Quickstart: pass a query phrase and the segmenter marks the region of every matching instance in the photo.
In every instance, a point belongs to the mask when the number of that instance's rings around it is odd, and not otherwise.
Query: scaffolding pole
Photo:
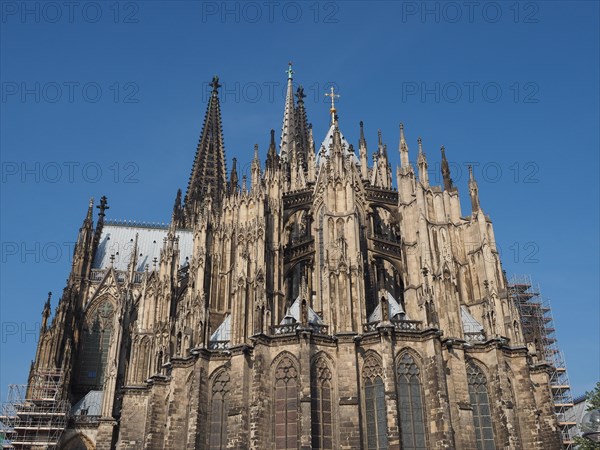
[[[67,423],[69,408],[69,403],[65,400],[64,391],[63,373],[59,370],[40,370],[33,373],[28,385],[9,385],[7,402],[3,403],[0,415],[0,436],[3,449],[17,449],[50,450],[57,449],[58,443]]]
[[[572,450],[574,445],[570,431],[576,424],[567,418],[566,411],[573,406],[573,401],[565,361],[562,353],[558,347],[552,313],[549,299],[541,295],[539,285],[534,285],[529,275],[515,275],[510,280],[508,284],[509,295],[520,314],[522,330],[524,339],[530,349],[539,362],[547,362],[553,369],[550,380],[550,386],[553,397],[554,407],[563,441],[563,449]]]

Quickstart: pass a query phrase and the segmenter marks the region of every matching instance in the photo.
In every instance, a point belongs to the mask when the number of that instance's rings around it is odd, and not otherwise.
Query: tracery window
[[[380,363],[373,357],[368,357],[365,362],[363,369],[363,374],[366,430],[366,446],[367,450],[387,450],[388,445],[386,415],[385,394],[383,379],[383,373]]]
[[[425,428],[425,424],[421,385],[419,368],[410,354],[406,353],[400,358],[397,368],[398,390],[398,403],[400,411],[399,415],[403,450],[426,450]]]
[[[227,424],[229,408],[228,396],[230,387],[230,380],[229,373],[224,370],[214,379],[212,387],[212,392],[209,429],[209,450],[223,450],[227,448]]]
[[[297,380],[298,376],[297,371],[290,358],[286,357],[281,360],[276,369],[275,374],[275,406],[274,410],[275,438],[275,448],[279,450],[289,450],[298,448],[298,385]]]
[[[312,444],[313,449],[326,450],[333,450],[332,397],[332,374],[324,358],[320,356],[313,365],[311,380]]]
[[[493,429],[487,385],[487,380],[484,373],[477,365],[470,361],[467,365],[467,379],[471,405],[473,409],[473,416],[478,450],[495,450]]]
[[[78,384],[88,389],[102,389],[113,326],[114,307],[110,300],[106,299],[94,310],[92,310],[86,319],[82,334],[82,340],[78,365],[79,369],[78,378]]]

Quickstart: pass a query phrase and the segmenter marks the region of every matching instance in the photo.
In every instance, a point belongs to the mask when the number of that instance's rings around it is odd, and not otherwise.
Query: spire
[[[441,171],[442,175],[444,184],[444,190],[448,191],[452,189],[453,185],[452,180],[450,176],[450,170],[448,162],[446,158],[445,152],[445,148],[442,144],[441,151],[442,158]]]
[[[337,111],[335,107],[335,99],[336,97],[340,98],[340,94],[335,94],[334,92],[334,88],[332,85],[330,88],[330,93],[327,93],[324,95],[331,98],[331,106],[330,110],[331,118],[331,123],[337,125],[337,121],[338,117],[337,115]]]
[[[229,190],[229,194],[232,195],[236,193],[238,188],[238,184],[237,163],[237,158],[234,157],[232,160],[232,167],[230,175]]]
[[[280,144],[280,156],[284,161],[288,159],[289,153],[292,149],[292,141],[294,136],[295,120],[294,116],[295,110],[293,88],[293,77],[292,63],[289,61],[287,72],[288,76],[287,85],[287,89],[283,120]]]
[[[184,202],[185,206],[186,217],[189,221],[195,212],[194,203],[202,201],[208,192],[208,187],[210,184],[212,200],[218,204],[221,200],[221,196],[225,193],[227,184],[226,177],[225,152],[224,148],[220,107],[218,91],[220,86],[218,77],[214,76],[211,83],[212,91],[207,108],[202,131],[199,140]]]
[[[178,227],[184,227],[184,218],[182,204],[182,193],[181,189],[178,189],[174,203],[172,215],[172,220],[176,225]]]
[[[42,315],[42,321],[41,328],[44,332],[47,328],[47,323],[51,313],[51,300],[52,292],[48,292],[48,296],[43,308]]]
[[[278,167],[278,156],[276,152],[275,137],[275,130],[271,128],[270,135],[270,142],[267,154],[266,167],[267,169],[274,170]]]
[[[100,200],[100,204],[95,207],[99,209],[98,220],[95,231],[94,236],[94,252],[97,247],[100,241],[103,225],[104,225],[105,211],[110,208],[107,203],[107,196],[102,196]]]
[[[295,118],[296,122],[295,127],[295,133],[296,151],[298,152],[298,156],[302,163],[303,167],[306,165],[307,155],[310,147],[309,138],[307,118],[304,102],[305,95],[303,87],[299,86],[296,93],[297,101],[297,106],[295,112]]]
[[[409,160],[408,147],[405,138],[404,131],[404,127],[403,123],[400,123],[400,139],[399,148],[401,163],[401,168],[406,168],[410,165]]]
[[[480,207],[478,193],[478,186],[473,174],[472,166],[470,165],[468,166],[469,174],[469,181],[468,183],[471,202],[472,210],[473,214],[474,213],[480,210]]]
[[[418,166],[419,180],[423,186],[428,187],[429,185],[428,174],[427,170],[428,166],[426,158],[422,148],[422,140],[420,136],[418,139],[418,155],[417,162]]]
[[[366,147],[367,146],[366,141],[364,135],[364,125],[362,120],[361,119],[359,126],[360,124],[360,130],[359,147],[362,146]]]
[[[254,190],[259,187],[261,172],[260,162],[259,157],[258,144],[254,144],[254,156],[251,165],[251,177],[252,175],[251,184],[251,189]]]

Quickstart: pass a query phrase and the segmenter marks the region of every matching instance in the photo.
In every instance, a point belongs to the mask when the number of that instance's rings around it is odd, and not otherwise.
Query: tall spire
[[[232,160],[232,167],[230,175],[229,190],[229,194],[232,195],[236,193],[238,189],[238,184],[237,163],[237,158],[234,157]]]
[[[297,106],[295,112],[295,132],[296,150],[303,166],[305,166],[309,149],[309,138],[307,118],[304,102],[305,95],[303,86],[299,86],[296,93],[297,101]]]
[[[191,220],[195,210],[194,204],[203,200],[208,193],[208,186],[210,186],[210,194],[214,203],[219,204],[227,186],[226,173],[225,154],[222,131],[222,125],[218,90],[220,86],[218,77],[214,76],[211,83],[212,90],[205,117],[202,131],[197,149],[185,198],[185,210],[187,220]]]
[[[445,152],[445,148],[442,144],[441,151],[442,159],[441,170],[444,186],[444,190],[448,191],[452,189],[453,185],[452,180],[450,176],[450,170],[448,162],[446,158]]]
[[[428,174],[427,170],[428,166],[426,157],[422,147],[422,140],[420,136],[418,139],[418,154],[417,163],[418,167],[419,179],[423,186],[428,187],[429,185]]]
[[[405,138],[404,131],[404,127],[403,123],[400,123],[400,139],[399,148],[401,163],[401,168],[407,168],[409,165],[409,160],[408,147]]]
[[[361,176],[364,180],[368,180],[368,157],[367,144],[364,135],[364,126],[363,121],[360,121],[360,130],[359,147],[359,151],[361,170]]]
[[[331,124],[333,124],[337,125],[337,111],[335,107],[335,99],[336,97],[340,97],[340,94],[335,94],[334,92],[334,88],[332,85],[330,88],[330,93],[326,93],[325,96],[330,97],[331,101],[331,106],[330,110],[331,118]]]
[[[468,183],[471,202],[472,210],[473,214],[474,213],[480,210],[479,198],[478,193],[478,186],[473,174],[472,166],[470,165],[468,166],[469,174],[469,181]]]
[[[275,130],[271,129],[270,134],[270,142],[267,154],[266,169],[273,171],[277,168],[278,164],[278,156],[276,152],[275,137]]]
[[[285,161],[289,158],[289,154],[292,149],[292,141],[294,136],[295,120],[294,116],[295,110],[293,88],[293,75],[292,64],[290,61],[286,72],[288,76],[287,83],[287,89],[283,120],[280,144],[280,156]]]

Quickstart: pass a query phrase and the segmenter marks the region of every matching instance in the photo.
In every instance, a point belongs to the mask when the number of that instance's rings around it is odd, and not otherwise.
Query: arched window
[[[297,371],[290,358],[285,357],[281,360],[276,369],[275,374],[275,405],[274,412],[275,416],[274,420],[275,428],[275,448],[278,450],[289,450],[298,448],[298,394]]]
[[[82,341],[80,349],[78,365],[79,369],[78,378],[78,383],[84,390],[95,389],[102,389],[110,342],[113,329],[113,325],[114,307],[110,300],[105,299],[97,308],[91,311],[86,318],[82,336]]]
[[[332,397],[332,374],[324,358],[320,356],[313,365],[311,379],[312,443],[313,449],[326,450],[333,450]]]
[[[373,357],[368,357],[363,368],[364,395],[366,427],[366,445],[367,450],[387,450],[388,445],[386,415],[385,394],[383,379],[383,373],[380,363]]]
[[[223,450],[227,448],[227,438],[228,402],[228,395],[230,386],[229,382],[230,380],[229,373],[224,370],[214,379],[212,387],[212,393],[209,423],[209,450]]]
[[[406,353],[400,358],[397,368],[398,390],[398,404],[400,411],[399,415],[403,450],[426,450],[425,429],[425,424],[422,395],[421,392],[420,371],[414,360],[410,354]]]
[[[471,361],[467,365],[467,375],[468,387],[473,414],[477,445],[478,450],[495,450],[493,428],[487,386],[487,380],[481,369]]]

